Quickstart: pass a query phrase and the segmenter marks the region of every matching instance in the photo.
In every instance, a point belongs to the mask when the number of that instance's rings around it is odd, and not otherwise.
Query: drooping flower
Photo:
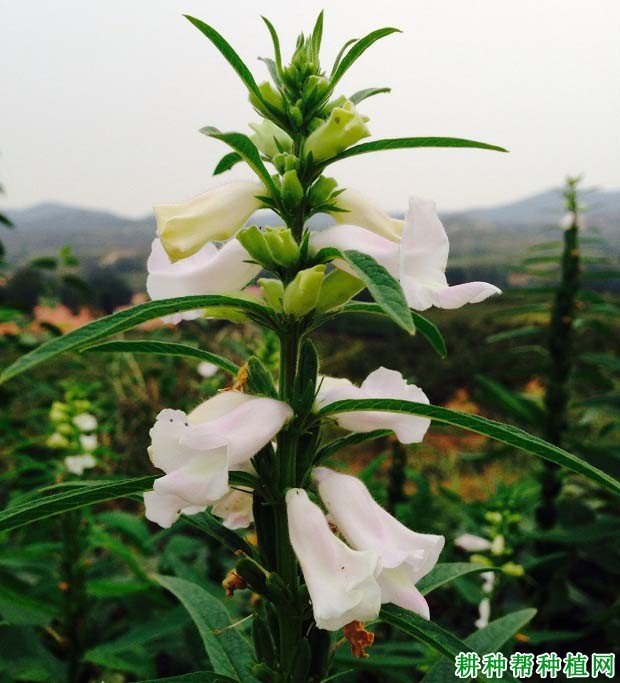
[[[401,373],[381,367],[371,373],[358,388],[347,379],[323,378],[316,398],[316,407],[320,409],[341,400],[371,399],[375,398],[392,399],[399,399],[428,404],[429,400],[422,390],[415,385],[407,383]],[[400,442],[406,444],[421,442],[430,425],[430,419],[413,415],[381,411],[351,411],[333,414],[334,419],[344,429],[355,432],[367,432],[379,429],[388,429],[393,431]]]
[[[454,542],[455,545],[465,551],[471,553],[478,553],[490,550],[491,546],[491,542],[487,539],[473,534],[466,533],[457,537]]]
[[[293,142],[291,137],[284,130],[268,119],[262,119],[260,123],[250,123],[249,126],[253,129],[254,133],[250,138],[261,152],[270,158],[274,157],[281,152],[290,152],[292,149]]]
[[[485,282],[472,282],[449,286],[445,275],[449,250],[449,241],[444,228],[437,214],[434,202],[412,197],[399,242],[376,233],[371,225],[369,229],[355,225],[337,225],[312,235],[311,242],[314,251],[326,247],[333,247],[343,250],[356,250],[369,254],[389,271],[392,276],[399,280],[409,306],[416,310],[425,310],[433,306],[445,309],[457,309],[468,303],[477,303],[502,291],[493,285]],[[343,261],[335,261],[337,267],[347,269]]]
[[[189,416],[182,411],[168,409],[161,411],[150,433],[152,443],[149,449],[149,455],[154,465],[166,473],[154,482],[154,491],[145,494],[146,517],[167,529],[181,513],[193,514],[215,504],[229,493],[228,471],[246,469],[249,460],[263,447],[270,442],[292,416],[292,410],[287,404],[270,398],[255,397],[235,391],[218,394],[197,407]]]
[[[80,454],[82,455],[69,456],[65,457],[64,462],[66,468],[70,473],[81,476],[85,470],[95,467],[97,463],[96,459],[90,454]]]
[[[355,477],[339,473],[324,467],[314,469],[313,477],[331,519],[352,548],[359,551],[373,551],[379,554],[381,570],[377,578],[381,591],[381,603],[393,603],[429,619],[429,610],[425,599],[416,587],[416,583],[434,567],[444,544],[443,536],[416,533],[406,527],[375,502],[365,485]]]
[[[172,261],[186,258],[194,254],[209,242],[228,240],[261,205],[261,201],[256,197],[265,194],[265,188],[261,183],[249,181],[236,181],[215,187],[185,203],[154,206],[157,223],[157,233],[165,250]]]
[[[218,249],[213,243],[206,244],[195,254],[177,262],[172,262],[164,249],[160,239],[155,239],[152,244],[150,255],[147,262],[148,277],[146,285],[149,296],[154,300],[195,295],[218,294],[238,292],[260,272],[260,266],[247,262],[252,258],[241,244],[234,238]],[[193,310],[162,317],[162,321],[175,324],[183,320],[192,320],[202,316],[202,310]]]
[[[243,487],[237,487],[230,490],[219,500],[212,507],[211,512],[216,516],[221,518],[224,527],[235,530],[248,527],[254,521],[253,512],[253,499],[251,490]]]
[[[80,434],[80,442],[81,448],[88,452],[93,451],[97,448],[98,444],[98,439],[96,434]]]
[[[73,423],[80,431],[85,432],[91,432],[95,430],[97,426],[97,420],[95,416],[91,414],[87,413],[80,413],[73,418]]]
[[[291,543],[301,566],[311,599],[314,617],[318,628],[335,631],[354,621],[367,621],[378,617],[381,601],[379,587],[375,578],[379,570],[378,554],[370,550],[357,551],[350,548],[332,532],[322,511],[317,505],[311,502],[303,489],[294,488],[287,491],[286,495],[289,535]]]

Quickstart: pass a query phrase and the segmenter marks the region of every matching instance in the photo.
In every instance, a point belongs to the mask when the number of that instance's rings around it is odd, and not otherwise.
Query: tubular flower
[[[406,382],[401,373],[381,367],[370,374],[358,388],[346,379],[323,378],[316,400],[316,408],[320,409],[338,401],[347,400],[380,398],[399,399],[428,404],[429,400],[420,388]],[[334,414],[334,418],[342,428],[355,432],[367,432],[379,429],[388,429],[393,431],[400,442],[406,444],[421,442],[430,425],[430,419],[407,414],[393,413],[385,411],[352,411]]]
[[[260,272],[260,266],[247,262],[251,257],[241,244],[235,239],[231,240],[219,249],[212,243],[205,244],[198,252],[180,261],[172,262],[165,250],[160,239],[155,239],[152,244],[150,255],[147,262],[148,277],[146,285],[149,296],[154,300],[195,295],[218,294],[238,292]],[[176,324],[182,320],[191,320],[203,316],[202,310],[194,310],[162,317],[163,322]]]
[[[205,244],[212,241],[223,241],[229,239],[261,205],[261,201],[256,197],[265,193],[265,188],[261,183],[249,181],[236,181],[215,187],[185,203],[154,206],[157,223],[157,233],[165,250],[172,261],[186,258],[196,253]]]
[[[342,105],[334,108],[327,119],[307,137],[305,149],[307,153],[312,153],[316,162],[335,156],[363,138],[370,136],[370,132],[366,124],[369,120],[367,116],[360,115],[353,103],[346,100]]]
[[[267,119],[262,119],[260,123],[250,123],[249,126],[253,129],[254,133],[251,137],[251,139],[260,151],[268,157],[271,158],[282,152],[291,152],[293,144],[292,138],[287,133],[274,123]]]
[[[149,455],[154,465],[166,473],[154,482],[154,490],[145,494],[146,517],[165,528],[170,527],[181,513],[194,514],[219,501],[223,507],[231,504],[221,500],[229,493],[228,471],[245,469],[249,460],[263,447],[270,442],[292,416],[292,410],[287,404],[273,399],[251,396],[233,391],[218,394],[197,407],[189,416],[182,411],[166,409],[160,413],[150,433],[151,439]]]
[[[338,208],[342,210],[332,213],[334,220],[338,223],[358,226],[394,242],[400,242],[403,230],[403,220],[393,218],[370,202],[361,194],[353,190],[345,189],[338,197],[336,201]]]
[[[369,254],[389,271],[392,276],[399,280],[409,306],[416,310],[425,310],[433,306],[445,309],[457,309],[468,303],[479,303],[494,294],[502,293],[500,289],[491,284],[483,282],[471,282],[449,287],[445,273],[449,250],[449,241],[444,228],[437,215],[434,202],[412,198],[404,224],[400,244],[363,227],[352,225],[337,225],[314,235],[311,242],[313,249],[318,250],[324,247],[335,247],[341,250],[353,249]],[[343,268],[342,262],[335,261],[338,267]]]
[[[429,611],[426,600],[414,585],[434,567],[444,544],[444,538],[440,536],[416,533],[403,525],[375,502],[365,485],[358,478],[321,467],[314,470],[313,477],[318,486],[319,493],[328,510],[330,517],[353,549],[360,551],[371,550],[379,554],[381,570],[377,578],[381,591],[381,603],[392,603],[429,619]]]
[[[287,491],[286,500],[290,541],[300,563],[312,603],[313,614],[318,628],[335,631],[354,621],[367,621],[378,617],[381,602],[379,587],[375,578],[379,570],[377,552],[352,550],[332,532],[322,511],[317,505],[311,502],[303,489],[294,488]]]

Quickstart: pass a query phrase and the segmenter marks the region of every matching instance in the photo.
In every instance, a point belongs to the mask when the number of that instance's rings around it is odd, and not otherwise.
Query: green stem
[[[570,180],[569,190],[567,194],[567,207],[574,215],[573,225],[565,231],[560,283],[555,296],[551,317],[548,341],[548,347],[550,360],[547,390],[545,397],[546,418],[545,423],[545,438],[554,445],[562,446],[568,423],[567,411],[569,400],[569,389],[568,385],[573,365],[573,326],[576,307],[576,301],[580,285],[580,269],[578,223],[578,204],[575,186]],[[541,479],[541,503],[536,514],[540,528],[547,529],[553,527],[557,519],[556,500],[561,490],[561,481],[559,468],[551,463],[545,463]]]
[[[294,418],[288,428],[280,433],[277,440],[277,458],[279,473],[279,489],[275,506],[276,556],[276,571],[290,590],[295,597],[298,590],[298,567],[297,560],[289,540],[287,512],[284,500],[286,490],[299,484],[296,480],[298,439]],[[294,405],[295,382],[299,354],[300,334],[298,326],[294,323],[281,333],[279,396],[281,400]],[[294,604],[291,610],[281,610],[278,616],[279,634],[280,663],[285,680],[289,680],[293,659],[298,647],[299,642],[303,637],[300,620],[296,613]]]

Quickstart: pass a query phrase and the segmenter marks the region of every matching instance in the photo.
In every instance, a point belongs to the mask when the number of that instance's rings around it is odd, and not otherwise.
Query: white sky
[[[207,123],[225,130],[242,129],[254,116],[239,80],[209,42],[180,15],[188,12],[210,23],[228,38],[261,81],[266,73],[256,55],[271,55],[270,41],[259,15],[266,14],[278,28],[288,57],[297,32],[310,29],[321,6],[326,8],[324,63],[329,67],[340,44],[380,26],[398,26],[406,33],[385,38],[362,57],[341,83],[346,94],[367,86],[392,86],[393,94],[370,99],[363,107],[375,136],[442,135],[472,138],[509,147],[511,154],[463,150],[418,150],[372,154],[331,167],[341,184],[362,189],[388,209],[403,209],[410,193],[435,199],[442,210],[503,202],[559,184],[567,173],[586,173],[588,184],[620,187],[620,0],[330,0],[193,0],[0,0],[0,178],[7,190],[4,204],[15,207],[49,199],[136,215],[149,212],[151,204],[184,200],[206,189],[215,163],[226,150],[222,143],[202,137],[196,130]]]

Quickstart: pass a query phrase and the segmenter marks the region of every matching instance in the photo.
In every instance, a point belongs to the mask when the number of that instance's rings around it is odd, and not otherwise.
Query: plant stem
[[[561,266],[561,277],[559,286],[556,292],[552,310],[548,341],[548,347],[550,359],[547,390],[545,397],[546,418],[545,423],[545,439],[561,447],[568,424],[567,411],[569,400],[569,391],[568,384],[573,364],[573,327],[577,297],[580,285],[580,268],[578,222],[578,204],[575,180],[569,180],[569,187],[566,193],[567,208],[573,215],[572,225],[564,233],[564,242]],[[561,490],[561,480],[558,466],[546,461],[541,478],[542,500],[536,514],[539,527],[544,530],[553,527],[557,519],[556,500]]]

